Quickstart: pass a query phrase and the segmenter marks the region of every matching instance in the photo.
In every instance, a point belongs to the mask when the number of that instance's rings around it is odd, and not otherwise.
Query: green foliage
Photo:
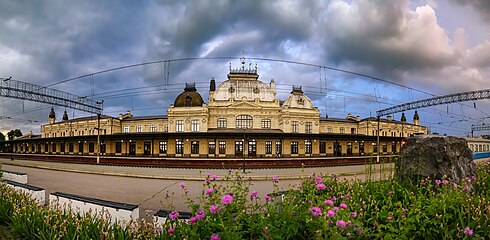
[[[8,138],[9,140],[13,140],[15,138],[13,137],[18,137],[22,136],[22,132],[18,129],[14,129],[16,130],[12,130],[7,133]]]
[[[373,181],[339,181],[335,177],[313,176],[303,180],[299,189],[291,189],[285,192],[278,192],[278,179],[272,180],[273,192],[268,194],[252,192],[252,180],[241,178],[237,173],[224,176],[219,179],[212,175],[205,176],[201,198],[195,201],[188,197],[189,190],[182,184],[182,192],[192,210],[193,217],[187,221],[182,221],[177,213],[173,213],[167,221],[161,225],[137,221],[126,224],[107,222],[108,217],[101,215],[82,215],[56,208],[39,207],[25,196],[17,193],[4,185],[0,185],[0,222],[8,225],[19,234],[31,239],[212,239],[212,236],[222,239],[467,239],[471,238],[490,239],[490,164],[478,166],[478,177],[458,180],[425,178],[414,184],[400,184],[393,180],[377,182]]]
[[[5,135],[4,134],[0,132],[0,141],[5,141]]]

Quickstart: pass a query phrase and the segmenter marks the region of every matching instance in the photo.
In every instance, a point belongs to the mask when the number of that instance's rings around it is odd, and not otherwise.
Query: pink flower
[[[333,210],[336,212],[338,212],[339,208],[338,210],[338,207],[334,207]]]
[[[210,212],[213,213],[219,213],[220,211],[219,205],[211,205],[210,208]]]
[[[467,226],[464,230],[464,234],[469,236],[473,235],[473,230],[468,227]]]
[[[317,184],[322,183],[323,179],[319,176],[317,176],[315,180],[315,181]]]
[[[406,209],[404,208],[402,208],[402,213],[405,213],[406,211]]]
[[[176,211],[174,211],[172,212],[167,216],[171,219],[174,220],[179,216],[179,213]]]
[[[356,218],[357,216],[357,212],[352,212],[351,215],[352,218]]]
[[[335,201],[338,199],[335,197],[333,197],[332,200]]]
[[[175,233],[174,232],[174,230],[175,229],[171,228],[170,229],[169,228],[167,232],[171,234]]]
[[[407,216],[403,215],[402,214],[401,219],[405,219],[406,217]]]
[[[267,201],[269,201],[270,200],[270,196],[267,195],[263,198]]]
[[[311,215],[314,217],[320,216],[322,215],[321,208],[317,207],[313,207],[309,209],[311,211]]]
[[[466,191],[469,191],[469,188],[466,184],[463,189]]]
[[[458,184],[457,183],[453,183],[453,187],[456,188],[458,187]]]
[[[392,219],[392,216],[388,216],[387,219],[389,221],[393,220]]]
[[[317,189],[318,190],[324,190],[326,186],[324,185],[326,184],[320,183],[319,184],[318,183],[316,187]]]
[[[334,217],[335,216],[335,212],[331,210],[328,210],[327,212],[327,216],[332,217]]]
[[[425,180],[423,179],[422,178],[421,183],[425,183]]]
[[[268,232],[268,226],[265,226],[263,229],[264,232]]]
[[[257,197],[258,196],[258,192],[257,191],[253,191],[251,194],[252,197]]]
[[[207,174],[208,178],[210,178],[214,180],[218,179],[217,178],[217,176],[213,174]]]
[[[439,185],[443,182],[441,180],[437,179],[435,181],[436,185]]]
[[[345,203],[341,203],[343,204],[340,204],[340,206],[342,209],[346,209],[348,207]]]
[[[209,195],[214,192],[214,189],[212,188],[208,189],[205,191],[206,196],[207,195]]]
[[[328,205],[333,206],[334,204],[334,202],[333,201],[328,199],[329,200],[325,200],[324,203]]]
[[[185,183],[183,183],[183,182],[178,185],[182,188],[184,188],[186,186]]]
[[[392,191],[388,191],[388,195],[392,195]]]
[[[362,228],[358,228],[357,231],[358,233],[362,233],[363,231],[363,229]]]
[[[466,177],[466,180],[469,184],[471,181],[472,180],[468,177]]]
[[[192,217],[188,220],[192,223],[193,223],[197,221],[198,220],[194,217]]]
[[[343,220],[337,220],[336,225],[341,228],[344,228],[346,226],[346,222]]]
[[[203,210],[199,210],[196,212],[196,216],[195,217],[199,220],[200,220],[204,219],[206,215],[204,211]]]
[[[220,238],[218,234],[214,233],[213,233],[210,238],[210,240],[220,240]]]
[[[278,182],[279,180],[279,178],[277,177],[272,177],[272,181],[274,182]]]
[[[447,180],[443,180],[443,184],[445,185],[449,184],[449,181]]]
[[[227,195],[223,196],[221,200],[224,205],[228,205],[232,203],[233,201],[233,196],[229,195],[231,194],[225,194]]]

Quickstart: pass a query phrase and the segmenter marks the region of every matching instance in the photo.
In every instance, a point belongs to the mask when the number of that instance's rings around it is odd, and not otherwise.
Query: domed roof
[[[312,102],[308,97],[304,95],[301,87],[293,86],[293,91],[292,91],[290,96],[284,101],[283,106],[285,107],[294,108],[313,109],[314,107],[313,103]]]
[[[198,93],[196,87],[195,89],[195,84],[186,84],[186,86],[183,93],[180,94],[176,99],[174,103],[174,107],[197,107],[203,106],[204,102],[201,95]]]

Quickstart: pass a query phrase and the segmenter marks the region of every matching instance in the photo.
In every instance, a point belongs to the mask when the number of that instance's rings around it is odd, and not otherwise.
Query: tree
[[[18,129],[14,129],[16,130],[12,130],[7,133],[8,138],[9,140],[13,140],[15,138],[13,137],[18,137],[22,136],[22,132]]]
[[[0,132],[0,141],[5,141],[5,135],[4,134]]]

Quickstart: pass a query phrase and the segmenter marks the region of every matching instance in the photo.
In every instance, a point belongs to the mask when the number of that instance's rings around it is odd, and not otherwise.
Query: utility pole
[[[101,163],[100,162],[100,145],[101,147],[100,138],[100,121],[101,115],[99,114],[97,114],[97,164]]]

